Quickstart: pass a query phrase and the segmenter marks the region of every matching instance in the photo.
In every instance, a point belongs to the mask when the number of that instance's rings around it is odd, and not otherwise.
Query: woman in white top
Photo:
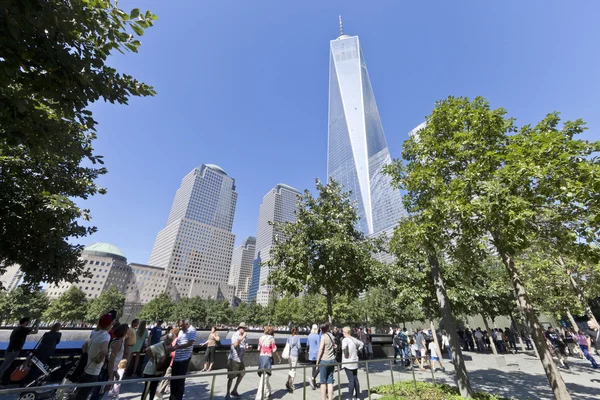
[[[362,350],[364,346],[363,342],[351,336],[351,328],[347,326],[342,329],[344,338],[342,341],[342,365],[346,372],[348,381],[349,397],[351,399],[358,399],[360,395],[360,387],[357,375],[359,366],[358,361],[359,361],[358,352]]]
[[[449,340],[450,340],[449,336],[445,330],[442,330],[442,348],[446,350],[448,353],[449,357],[451,361],[449,362],[452,362],[452,354],[450,345]]]
[[[113,332],[114,338],[110,343],[109,348],[109,353],[107,365],[108,381],[116,380],[120,380],[117,373],[119,363],[123,358],[125,346],[125,337],[128,331],[128,324],[121,324],[115,328]],[[110,385],[105,388],[107,391],[110,387]]]

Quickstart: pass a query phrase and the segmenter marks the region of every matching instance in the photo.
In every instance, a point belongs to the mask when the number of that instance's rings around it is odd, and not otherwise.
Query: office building
[[[248,293],[250,286],[252,276],[253,264],[256,246],[256,237],[247,237],[233,252],[232,261],[228,285],[235,287],[235,297],[239,298],[242,302],[248,302]]]
[[[301,193],[296,189],[284,184],[278,184],[264,196],[260,207],[256,241],[256,247],[249,298],[250,301],[255,298],[259,304],[267,305],[271,296],[272,286],[267,284],[267,279],[271,269],[267,267],[262,267],[261,264],[269,260],[271,248],[276,240],[286,240],[275,224],[296,221],[296,215],[295,213]]]
[[[328,149],[327,174],[343,185],[345,191],[351,192],[351,200],[357,202],[360,219],[358,228],[366,234],[370,235],[382,232],[394,226],[404,214],[400,191],[391,187],[391,178],[382,171],[385,166],[391,164],[392,160],[388,149],[367,68],[358,37],[344,34],[340,21],[340,36],[330,42],[329,108],[328,119]]]
[[[5,267],[5,271],[1,276],[0,274],[0,279],[1,289],[6,291],[10,291],[14,289],[18,286],[21,281],[23,274],[20,268],[20,265],[15,264]]]
[[[72,285],[78,286],[86,295],[90,299],[97,298],[102,292],[108,290],[112,285],[120,292],[124,292],[129,278],[130,268],[127,264],[127,260],[121,251],[117,246],[106,243],[96,243],[89,246],[85,247],[81,254],[80,258],[85,264],[84,271],[90,274],[90,277],[82,277],[78,283],[73,283],[61,282],[57,285],[49,285],[47,292],[48,297],[52,299],[57,298],[69,289]]]
[[[158,233],[150,258],[149,265],[165,269],[169,275],[171,284],[179,296],[188,297],[198,296],[206,298],[233,296],[233,288],[227,286],[235,237],[231,230],[233,222],[237,198],[234,179],[226,174],[222,168],[211,164],[206,164],[193,170],[183,178],[180,187],[177,191],[167,221],[166,227]]]

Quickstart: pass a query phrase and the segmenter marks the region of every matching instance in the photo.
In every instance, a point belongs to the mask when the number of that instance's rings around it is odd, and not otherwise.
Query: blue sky
[[[327,120],[329,41],[339,36],[338,13],[343,17],[345,34],[359,35],[392,157],[399,157],[408,132],[429,114],[435,101],[449,96],[485,96],[494,107],[503,107],[522,124],[538,122],[549,111],[560,110],[564,119],[584,118],[590,128],[583,137],[599,140],[600,44],[597,17],[600,13],[600,2],[594,1],[391,1],[283,1],[119,0],[120,7],[150,9],[160,18],[142,39],[140,53],[110,58],[111,65],[154,86],[159,94],[153,98],[132,99],[128,107],[101,103],[92,106],[98,125],[97,153],[104,155],[109,173],[98,181],[109,193],[80,203],[92,210],[93,222],[100,230],[80,243],[103,241],[118,245],[131,262],[147,263],[157,232],[165,226],[172,200],[182,178],[193,168],[204,163],[215,163],[236,179],[238,200],[233,230],[237,244],[256,231],[259,207],[263,196],[277,183],[286,183],[299,189],[314,188],[315,177],[326,179]]]

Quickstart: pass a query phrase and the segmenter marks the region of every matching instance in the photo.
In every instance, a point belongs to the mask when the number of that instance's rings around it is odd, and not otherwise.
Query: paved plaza
[[[552,395],[539,360],[528,354],[497,356],[466,353],[469,358],[467,365],[473,385],[476,390],[487,391],[519,399],[551,399]],[[600,399],[600,372],[591,368],[588,361],[570,358],[571,370],[560,370],[573,398],[581,400]],[[274,371],[271,380],[274,399],[298,400],[303,399],[318,399],[321,392],[312,390],[307,382],[305,392],[303,382],[303,369],[298,367],[294,393],[290,395],[285,388],[288,371]],[[366,368],[362,368],[359,374],[362,398],[368,398],[368,383],[371,387],[392,382],[388,360],[369,362],[369,382],[367,382]],[[197,373],[187,378],[185,399],[210,399],[212,377]],[[436,371],[433,378],[430,370],[422,371],[415,369],[413,374],[417,380],[431,382],[434,377],[437,382],[453,383],[454,368],[446,359],[444,363],[446,371]],[[246,374],[238,390],[243,399],[250,400],[256,397],[259,378],[255,372],[256,366],[248,367]],[[140,399],[142,384],[123,381],[120,398],[126,400]],[[226,392],[226,376],[216,376],[214,380],[213,399],[224,400]],[[396,382],[414,379],[411,370],[395,365],[393,375]],[[339,375],[342,383],[341,398],[347,399],[346,391],[347,380],[343,371]],[[338,393],[337,384],[338,376],[336,371],[336,383],[334,387],[336,398]],[[8,400],[16,399],[17,395],[2,397]],[[307,368],[306,373],[308,377],[311,369]]]

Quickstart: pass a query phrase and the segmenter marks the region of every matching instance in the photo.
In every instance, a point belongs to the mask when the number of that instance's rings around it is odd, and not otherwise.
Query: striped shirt
[[[180,330],[177,340],[177,345],[182,346],[190,342],[195,342],[197,334],[195,327],[189,326],[186,331]],[[193,344],[191,346],[184,348],[177,349],[175,353],[174,361],[184,361],[190,359],[192,355],[193,351]]]

